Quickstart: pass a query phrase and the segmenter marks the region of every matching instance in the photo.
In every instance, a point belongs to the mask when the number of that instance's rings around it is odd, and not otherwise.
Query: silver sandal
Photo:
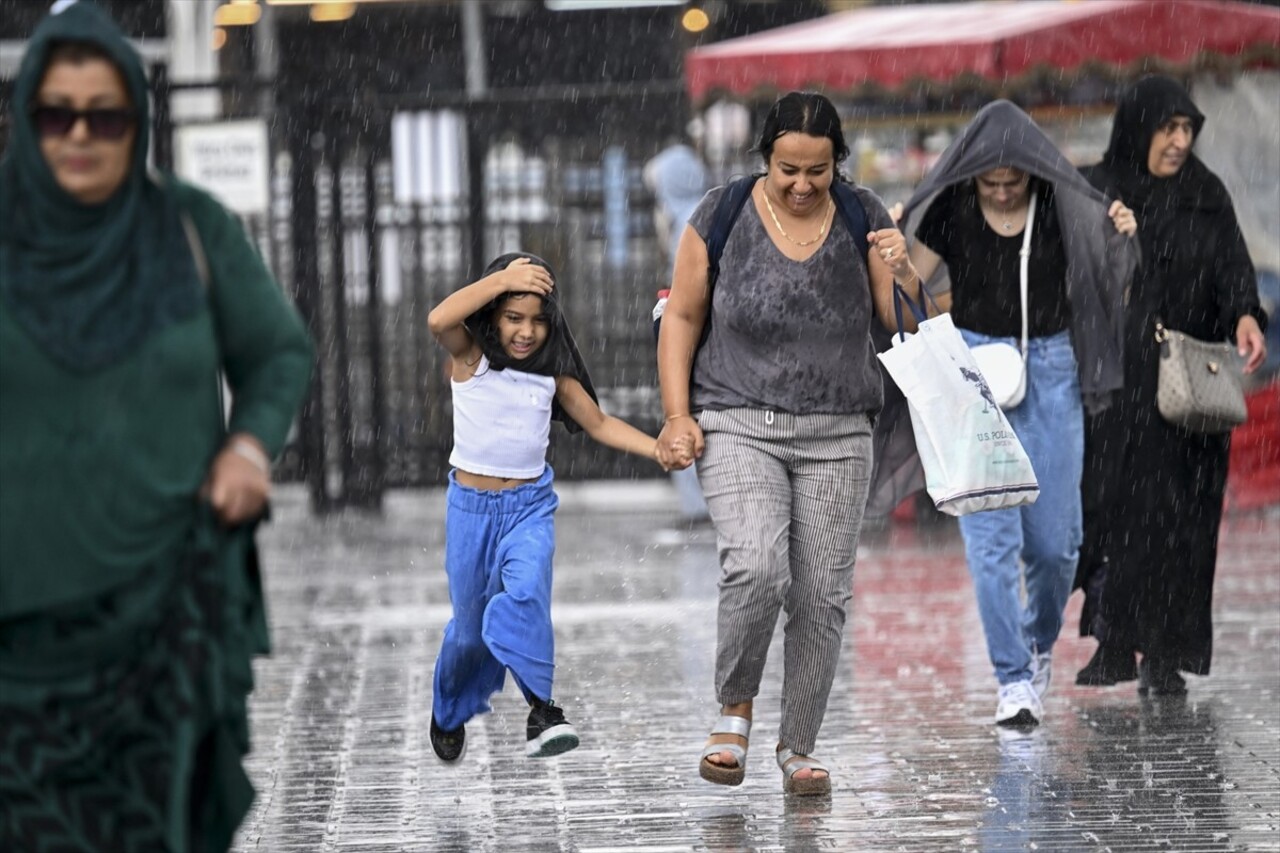
[[[812,796],[829,795],[831,791],[830,771],[822,762],[808,757],[799,756],[790,749],[785,747],[776,751],[777,763],[783,774],[783,789],[785,793],[803,796]],[[822,772],[827,775],[817,777],[812,775],[807,778],[797,779],[794,774],[804,769]]]
[[[745,777],[747,747],[734,743],[710,743],[704,749],[700,757],[699,772],[702,779],[717,784],[735,786],[740,785]],[[726,734],[739,736],[745,740],[749,737],[752,722],[744,717],[733,715],[721,715],[711,733],[712,736]],[[723,752],[731,753],[737,763],[733,766],[727,766],[714,763],[708,760],[709,756],[716,755]]]

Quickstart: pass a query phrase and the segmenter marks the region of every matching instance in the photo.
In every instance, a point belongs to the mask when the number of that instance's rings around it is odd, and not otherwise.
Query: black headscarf
[[[1151,141],[1157,129],[1175,116],[1185,116],[1191,120],[1195,140],[1200,135],[1205,119],[1183,87],[1174,79],[1161,75],[1150,75],[1139,80],[1124,93],[1117,106],[1109,146],[1095,172],[1110,192],[1134,209],[1139,225],[1139,237],[1147,257],[1160,257],[1168,249],[1159,245],[1168,224],[1182,212],[1191,209],[1219,210],[1230,203],[1225,187],[1192,152],[1177,173],[1166,178],[1150,174],[1148,163]]]
[[[588,371],[554,291],[541,298],[543,313],[548,322],[548,336],[543,346],[526,359],[511,359],[502,348],[495,319],[495,310],[511,293],[503,293],[467,318],[465,325],[479,345],[491,368],[497,370],[511,369],[552,377],[569,376],[577,380],[597,404],[598,398]],[[525,258],[547,270],[555,283],[556,274],[547,261],[531,253],[513,252],[496,257],[484,270],[482,278],[506,268],[514,260]],[[553,401],[552,418],[561,422],[572,434],[581,431],[581,427],[557,403]]]
[[[1169,178],[1157,178],[1150,173],[1148,165],[1150,146],[1155,131],[1175,116],[1181,115],[1191,119],[1194,138],[1199,138],[1205,119],[1185,90],[1176,80],[1162,75],[1150,75],[1139,80],[1124,93],[1117,106],[1108,148],[1101,161],[1113,175],[1122,189],[1126,191],[1130,206],[1143,203],[1149,195],[1168,182],[1181,183],[1193,161],[1198,162],[1192,153],[1180,171]]]
[[[90,1],[80,0],[44,18],[33,33],[16,79],[10,108],[11,138],[0,168],[0,297],[18,323],[49,357],[71,371],[90,372],[109,366],[130,353],[153,332],[192,314],[204,304],[204,296],[170,182],[150,179],[146,163],[149,135],[148,89],[141,59],[114,22]],[[46,71],[50,50],[64,43],[86,43],[104,52],[119,71],[137,118],[130,170],[115,195],[100,204],[85,205],[62,189],[44,158],[29,114]]]

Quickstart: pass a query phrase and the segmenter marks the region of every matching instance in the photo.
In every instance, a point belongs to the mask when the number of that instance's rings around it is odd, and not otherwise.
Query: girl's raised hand
[[[549,294],[555,285],[550,272],[544,267],[531,261],[530,259],[521,257],[514,260],[496,275],[506,291],[534,293],[541,296]]]

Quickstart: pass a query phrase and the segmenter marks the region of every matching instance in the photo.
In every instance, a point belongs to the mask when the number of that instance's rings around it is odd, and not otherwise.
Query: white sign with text
[[[208,190],[233,211],[241,215],[266,214],[269,203],[269,144],[266,123],[260,120],[239,120],[226,122],[183,126],[175,130],[174,155],[175,171],[177,175]]]

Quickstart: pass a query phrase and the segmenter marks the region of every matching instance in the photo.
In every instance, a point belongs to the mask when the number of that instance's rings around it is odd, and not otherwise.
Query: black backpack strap
[[[867,236],[871,229],[864,207],[850,184],[839,181],[832,183],[831,189],[837,212],[852,237],[859,258],[865,265],[869,248]]]
[[[719,262],[729,236],[750,195],[758,176],[749,175],[734,180],[727,184],[714,211],[706,243],[708,258],[708,289],[713,288],[719,273]]]

